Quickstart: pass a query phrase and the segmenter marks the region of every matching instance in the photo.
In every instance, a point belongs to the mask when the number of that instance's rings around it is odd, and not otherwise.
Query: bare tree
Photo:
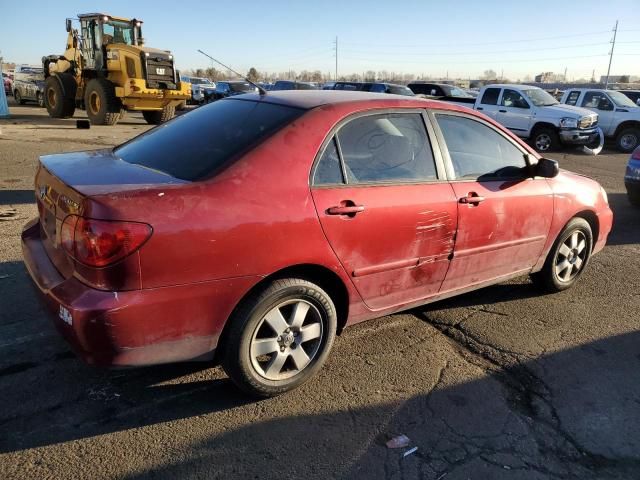
[[[497,74],[494,70],[490,69],[484,71],[482,78],[488,80],[493,80],[497,79]]]

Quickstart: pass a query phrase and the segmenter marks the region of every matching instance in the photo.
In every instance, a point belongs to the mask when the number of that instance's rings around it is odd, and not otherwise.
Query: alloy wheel
[[[550,148],[552,140],[551,139],[549,135],[545,133],[542,133],[536,137],[535,142],[536,149],[539,151],[546,151]]]
[[[638,139],[636,135],[632,133],[627,133],[620,137],[620,147],[628,151],[632,150],[636,147],[638,143]]]
[[[578,275],[584,265],[587,254],[587,243],[585,234],[581,230],[576,230],[564,241],[558,250],[555,263],[555,272],[558,279],[562,282],[569,282]]]
[[[282,302],[269,310],[259,322],[254,332],[250,345],[250,354],[252,366],[259,375],[271,381],[279,381],[293,377],[310,365],[319,352],[323,335],[323,320],[318,308],[309,302],[301,299],[295,299]]]

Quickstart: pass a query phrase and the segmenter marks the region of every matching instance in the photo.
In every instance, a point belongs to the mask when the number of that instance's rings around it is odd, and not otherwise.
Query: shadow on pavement
[[[609,236],[607,245],[615,245],[636,244],[640,243],[640,208],[632,206],[629,202],[626,193],[610,193],[608,196],[610,207],[614,214],[614,222],[612,231]]]
[[[35,194],[33,189],[28,190],[0,190],[0,206],[6,205],[19,204],[30,204],[35,203]]]

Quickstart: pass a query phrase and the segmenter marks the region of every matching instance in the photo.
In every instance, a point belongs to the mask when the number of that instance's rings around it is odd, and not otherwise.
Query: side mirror
[[[66,19],[66,30],[67,32],[71,32],[72,28],[72,20],[70,19]]]
[[[604,111],[608,111],[613,110],[613,105],[608,100],[604,100],[599,104],[598,109]]]
[[[556,177],[559,173],[559,165],[557,161],[550,159],[544,158],[540,158],[535,168],[535,175],[545,178],[552,178]]]

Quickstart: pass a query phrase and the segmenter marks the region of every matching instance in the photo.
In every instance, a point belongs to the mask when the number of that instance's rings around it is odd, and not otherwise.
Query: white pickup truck
[[[503,125],[518,136],[529,140],[536,150],[545,152],[558,147],[562,144],[579,145],[587,145],[598,141],[600,136],[598,128],[598,114],[583,108],[561,104],[552,96],[540,88],[526,85],[496,84],[483,87],[475,100],[444,98],[444,100],[474,108],[482,112]]]
[[[563,95],[561,103],[571,106],[579,106],[597,112],[599,116],[599,125],[606,137],[614,140],[617,148],[621,151],[627,153],[633,151],[640,143],[640,108],[634,102],[621,92],[614,90],[579,88],[569,88]]]

